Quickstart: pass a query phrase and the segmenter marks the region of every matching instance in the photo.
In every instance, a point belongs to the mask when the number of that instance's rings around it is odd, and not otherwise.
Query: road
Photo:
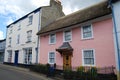
[[[53,80],[49,78],[48,78],[44,75],[37,74],[29,71],[29,70],[24,69],[11,66],[0,64],[0,80]]]

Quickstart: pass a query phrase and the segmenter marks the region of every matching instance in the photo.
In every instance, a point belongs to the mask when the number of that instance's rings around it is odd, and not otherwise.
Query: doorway
[[[66,69],[71,69],[71,55],[63,55],[63,67],[64,71]]]
[[[18,57],[19,51],[17,51],[19,50],[15,51],[15,57],[14,64],[17,65],[18,63]]]

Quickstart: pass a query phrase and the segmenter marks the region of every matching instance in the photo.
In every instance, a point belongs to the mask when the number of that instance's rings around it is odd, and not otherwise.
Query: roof
[[[39,10],[43,7],[40,7],[31,12],[22,17],[14,22],[8,25],[7,28],[11,27],[9,26],[16,23],[26,18],[26,16],[27,18],[29,14],[30,15],[32,13],[37,13],[39,11],[41,11]]]
[[[113,3],[118,2],[116,1],[120,1],[120,0],[108,0],[111,1]]]
[[[58,30],[64,28],[69,27],[76,24],[88,21],[105,15],[111,14],[111,10],[112,9],[108,8],[108,2],[106,1],[103,2],[101,2],[92,6],[89,7],[82,10],[80,10],[71,14],[68,15],[60,18],[55,21],[52,23],[42,28],[37,34],[38,35],[51,32],[52,31]]]
[[[69,43],[70,42],[65,42],[57,49],[55,50],[60,52],[63,51],[73,51],[73,49]]]
[[[4,40],[0,40],[0,42],[6,41],[6,39],[2,39]]]

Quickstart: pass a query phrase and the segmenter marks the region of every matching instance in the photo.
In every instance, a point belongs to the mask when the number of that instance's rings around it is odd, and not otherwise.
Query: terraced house
[[[81,66],[92,66],[99,67],[112,66],[116,67],[115,60],[114,38],[113,35],[113,25],[111,11],[110,6],[108,9],[108,2],[106,1],[104,1],[100,3],[78,11],[66,16],[62,17],[58,19],[54,22],[41,29],[37,34],[40,36],[40,46],[39,50],[40,52],[39,57],[40,55],[39,62],[42,64],[48,64],[46,63],[52,64],[56,63],[56,68],[60,69],[73,68]]]
[[[31,12],[14,22],[7,26],[7,30],[6,43],[5,55],[4,59],[4,63],[13,64],[31,64],[38,63],[38,54],[39,56],[38,52],[39,44],[38,46],[39,42],[39,38],[36,34],[40,29],[48,24],[49,24],[55,20],[56,19],[62,16],[64,16],[64,12],[63,14],[62,9],[61,3],[57,0],[50,0],[50,5],[48,6],[41,7]]]

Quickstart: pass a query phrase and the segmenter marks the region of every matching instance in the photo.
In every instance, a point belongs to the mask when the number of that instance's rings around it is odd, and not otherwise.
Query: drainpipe
[[[39,55],[39,34],[38,36],[37,43],[37,47],[36,52],[37,50],[36,55],[36,64],[38,64],[38,61],[39,57],[38,59]],[[41,12],[42,9],[40,7],[39,13],[38,26],[38,30],[39,32],[41,25],[40,27],[41,23],[41,14],[40,16]]]
[[[112,14],[114,26],[115,41],[117,42],[115,42],[116,46],[115,46],[117,50],[117,56],[116,57],[118,62],[116,62],[118,69],[118,73],[117,71],[118,75],[118,80],[120,80],[120,57],[119,44],[118,38],[117,29],[115,17],[113,6],[111,2],[113,0],[109,0],[109,4],[112,10]]]

